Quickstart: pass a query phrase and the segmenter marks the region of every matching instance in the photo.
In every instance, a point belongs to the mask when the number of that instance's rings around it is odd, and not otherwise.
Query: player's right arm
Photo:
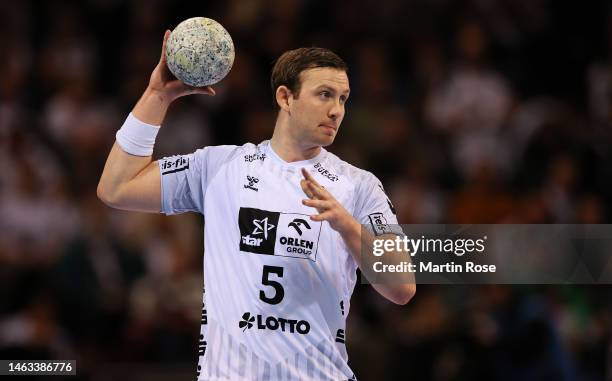
[[[97,188],[98,197],[109,206],[120,209],[149,212],[159,212],[161,208],[161,181],[158,163],[153,161],[151,156],[136,156],[125,152],[116,141],[108,157]],[[177,98],[191,94],[200,94],[215,95],[214,90],[210,86],[199,88],[188,86],[173,77],[167,66],[165,56],[166,42],[171,32],[166,30],[163,41],[160,60],[151,75],[148,86],[140,99],[132,111],[132,115],[142,123],[157,126],[161,125],[170,104]]]

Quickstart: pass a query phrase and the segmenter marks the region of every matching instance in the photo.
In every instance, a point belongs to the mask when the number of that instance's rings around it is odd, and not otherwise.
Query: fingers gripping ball
[[[219,23],[211,19],[202,17],[194,17],[181,22],[171,33],[166,44],[166,60],[169,69],[176,78],[188,85],[198,87],[207,86],[217,83],[228,74],[233,64],[235,55],[234,46],[230,35]]]

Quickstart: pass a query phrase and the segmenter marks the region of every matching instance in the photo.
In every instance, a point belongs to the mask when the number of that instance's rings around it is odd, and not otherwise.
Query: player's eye
[[[324,98],[329,98],[331,97],[331,93],[328,91],[321,91],[320,94],[321,97]]]

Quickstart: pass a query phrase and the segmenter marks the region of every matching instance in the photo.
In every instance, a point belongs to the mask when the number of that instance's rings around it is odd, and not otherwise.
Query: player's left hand
[[[320,213],[309,218],[314,221],[327,221],[333,229],[341,233],[346,232],[353,228],[360,228],[359,224],[353,217],[336,199],[331,193],[318,183],[306,169],[302,168],[302,173],[304,177],[300,183],[302,189],[308,198],[301,201],[304,205],[315,208]]]

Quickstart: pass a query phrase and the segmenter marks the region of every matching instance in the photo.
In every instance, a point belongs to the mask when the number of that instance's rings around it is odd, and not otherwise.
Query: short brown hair
[[[308,48],[300,48],[283,53],[276,61],[272,70],[271,77],[271,85],[274,104],[276,104],[276,91],[278,87],[284,85],[293,93],[296,98],[299,94],[301,85],[300,76],[301,72],[308,69],[329,67],[348,72],[348,65],[337,55],[333,52],[327,49],[318,47],[310,47]]]

